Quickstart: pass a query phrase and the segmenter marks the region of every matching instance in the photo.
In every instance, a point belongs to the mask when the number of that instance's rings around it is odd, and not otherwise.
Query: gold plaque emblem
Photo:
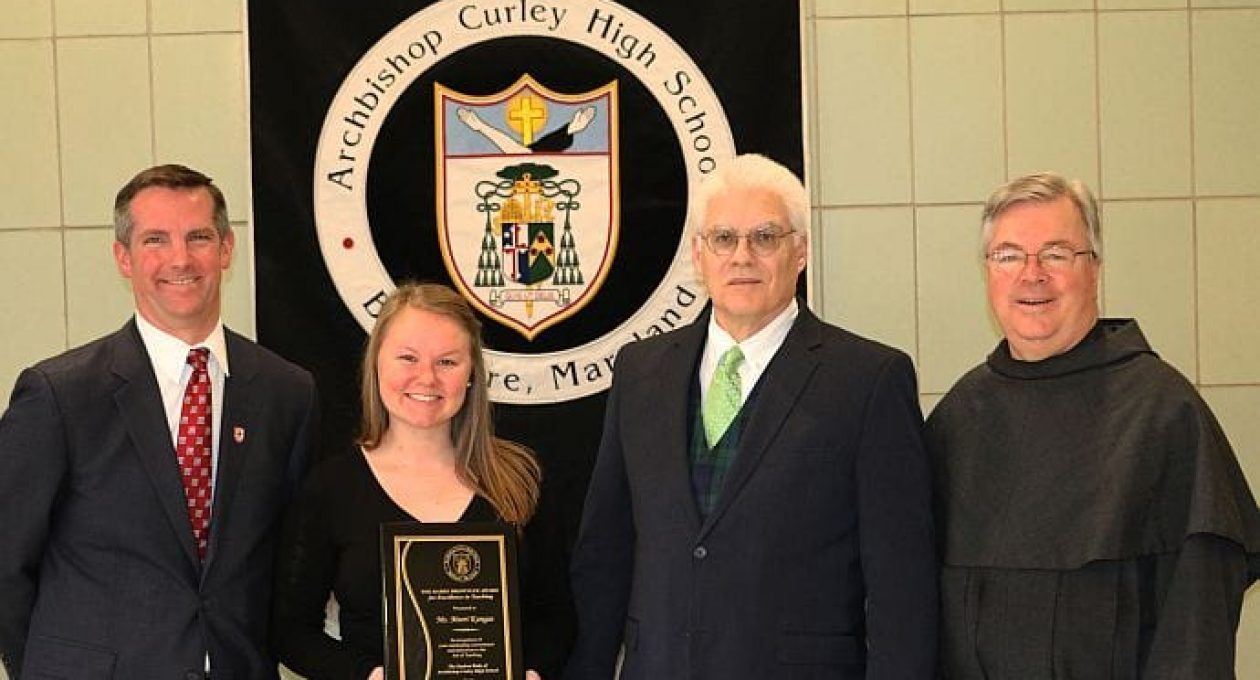
[[[480,572],[481,562],[480,557],[475,549],[468,545],[460,544],[447,549],[442,560],[445,573],[451,580],[461,583],[466,583],[476,578]]]

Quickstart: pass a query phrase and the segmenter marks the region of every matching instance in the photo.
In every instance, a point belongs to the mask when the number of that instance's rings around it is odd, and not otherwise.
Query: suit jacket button
[[[700,560],[707,558],[707,549],[702,545],[694,548],[693,553],[693,557]]]

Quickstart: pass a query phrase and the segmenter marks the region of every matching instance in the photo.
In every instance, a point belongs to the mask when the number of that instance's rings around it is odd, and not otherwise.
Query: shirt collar
[[[787,306],[763,328],[741,342],[737,343],[717,322],[714,314],[710,314],[706,353],[715,358],[720,356],[733,345],[739,344],[745,360],[758,375],[768,364],[782,344],[799,313],[798,302],[793,297]]]
[[[211,333],[201,342],[191,345],[159,329],[137,312],[135,316],[136,324],[155,371],[159,378],[176,382],[180,381],[186,365],[189,351],[194,348],[203,347],[209,350],[212,364],[217,364],[225,377],[230,374],[226,347],[225,332],[221,320],[217,321]]]

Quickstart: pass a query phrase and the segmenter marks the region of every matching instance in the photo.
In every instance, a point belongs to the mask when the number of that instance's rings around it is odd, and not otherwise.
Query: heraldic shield
[[[596,295],[607,276],[615,254],[619,230],[618,105],[616,80],[586,93],[564,94],[550,90],[525,73],[508,89],[486,96],[465,95],[439,84],[435,84],[436,161],[438,229],[443,258],[453,283],[471,303],[491,318],[532,340],[544,330],[579,312]]]

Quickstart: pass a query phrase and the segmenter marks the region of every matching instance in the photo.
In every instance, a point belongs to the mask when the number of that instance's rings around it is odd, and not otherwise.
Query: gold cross
[[[519,130],[522,136],[522,142],[525,147],[532,144],[535,130],[541,127],[546,118],[546,109],[536,98],[530,95],[525,95],[516,99],[516,106],[508,112],[509,123],[513,123],[513,127]]]

